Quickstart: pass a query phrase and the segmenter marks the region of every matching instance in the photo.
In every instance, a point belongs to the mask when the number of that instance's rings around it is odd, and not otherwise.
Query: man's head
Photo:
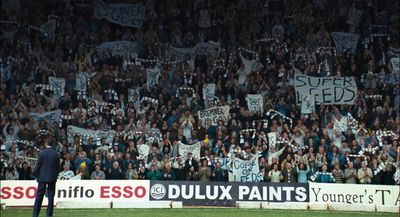
[[[221,163],[219,162],[216,163],[216,168],[219,169],[221,168]]]
[[[114,169],[118,169],[119,168],[119,164],[118,161],[114,161],[113,163],[113,167]]]
[[[63,171],[68,171],[70,168],[68,164],[64,164],[63,168],[65,170]]]

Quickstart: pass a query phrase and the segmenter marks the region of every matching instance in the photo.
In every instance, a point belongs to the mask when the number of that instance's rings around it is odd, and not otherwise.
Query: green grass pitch
[[[54,217],[130,217],[128,216],[137,217],[210,217],[214,216],[219,217],[284,217],[332,217],[334,216],[343,217],[398,217],[398,214],[382,213],[352,212],[324,211],[307,211],[285,210],[272,210],[250,209],[224,208],[185,208],[181,209],[54,209]],[[32,209],[24,208],[8,208],[5,210],[1,210],[0,215],[2,217],[28,217],[32,216]],[[45,216],[45,208],[41,210],[40,216]]]

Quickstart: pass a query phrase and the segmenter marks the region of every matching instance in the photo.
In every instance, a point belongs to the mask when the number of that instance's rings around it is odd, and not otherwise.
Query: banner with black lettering
[[[221,165],[221,169],[226,170],[228,170],[228,164],[231,160],[231,158],[228,158],[216,157],[214,160],[215,165],[216,163],[220,163]]]
[[[301,109],[301,113],[304,114],[309,114],[315,111],[315,99],[313,95],[308,94],[304,94],[302,97]]]
[[[212,83],[208,83],[203,85],[203,99],[206,101],[213,101],[215,96],[215,94],[216,84]]]
[[[379,185],[357,184],[351,184],[317,183],[311,182],[309,185],[310,203],[344,204],[352,204],[361,206],[366,205],[393,206],[398,208],[400,205],[400,193],[399,191],[400,189],[398,185]]]
[[[389,74],[386,74],[380,77],[381,81],[391,84],[399,84],[400,82],[400,73],[393,73]]]
[[[263,96],[260,94],[248,94],[246,98],[248,108],[251,113],[255,113],[258,112],[263,113],[263,106],[264,108],[263,101]]]
[[[124,41],[110,41],[108,42],[104,42],[97,46],[96,45],[96,50],[99,55],[100,53],[100,56],[107,56],[109,55],[114,56],[118,56],[116,55],[126,58],[124,59],[129,59],[136,58],[138,55],[138,47],[137,49],[138,44],[136,42]]]
[[[218,107],[213,107],[199,111],[198,114],[199,119],[201,122],[202,126],[206,126],[208,121],[211,121],[211,125],[214,126],[216,126],[219,120],[223,121],[224,123],[228,120],[229,116],[229,106],[220,106]]]
[[[185,159],[187,158],[188,154],[188,153],[192,153],[194,159],[195,158],[196,160],[200,160],[200,154],[201,142],[198,142],[194,144],[190,145],[183,144],[182,142],[178,142],[178,146],[179,154]]]
[[[211,27],[211,23],[209,15],[208,10],[202,10],[200,11],[199,22],[199,27],[202,28],[207,28]]]
[[[91,130],[74,126],[71,125],[67,127],[67,131],[68,141],[69,143],[73,143],[74,136],[78,135],[78,136],[82,137],[82,143],[86,143],[89,138],[92,137],[93,141],[97,141],[103,139],[101,138],[105,138],[107,143],[110,144],[113,142],[114,137],[116,133],[114,130],[105,131],[97,130]]]
[[[301,105],[302,101],[301,97],[305,94],[314,95],[315,100],[315,104],[319,105],[323,103],[327,105],[337,105],[346,104],[351,105],[355,104],[357,96],[357,86],[354,77],[316,77],[308,76],[300,74],[295,74],[294,85],[295,90],[296,94],[297,104]]]
[[[263,177],[260,175],[259,168],[258,155],[256,154],[249,160],[242,160],[237,158],[233,160],[233,166],[232,164],[233,170],[233,180],[229,180],[231,181],[240,182],[258,182],[263,181]]]
[[[270,132],[267,134],[268,140],[268,141],[270,145],[271,146],[275,147],[277,142],[277,132]]]
[[[108,4],[99,0],[95,0],[94,15],[99,19],[103,18],[110,22],[125,26],[137,28],[141,27],[145,18],[145,6],[140,4]]]
[[[189,59],[193,59],[199,54],[203,54],[207,55],[208,59],[214,59],[218,56],[221,46],[222,45],[218,42],[210,41],[206,42],[201,42],[197,43],[194,47],[186,48],[177,48],[173,46],[168,46],[166,57],[170,60],[175,60],[179,62],[181,62],[185,60],[188,55]]]
[[[46,122],[49,126],[50,125],[58,126],[59,120],[60,122],[61,112],[62,114],[61,110],[57,109],[59,110],[55,110],[43,113],[36,113],[32,112],[28,114],[29,116],[33,117],[33,119],[37,122],[42,121],[42,120]]]
[[[86,73],[78,73],[80,74],[76,74],[75,81],[75,86],[74,90],[83,92],[87,91],[87,81],[88,77]]]
[[[336,118],[334,118],[334,123],[333,130],[340,132],[346,132],[349,128],[349,123],[348,125],[349,117],[345,116],[341,116],[341,118],[340,119]]]
[[[392,58],[390,59],[389,68],[391,69],[391,73],[400,73],[400,58]]]
[[[355,54],[357,50],[357,45],[359,37],[359,35],[357,34],[348,33],[344,32],[332,32],[331,35],[336,47],[338,53],[341,54],[346,53],[344,52],[349,52],[353,54]]]
[[[347,18],[346,23],[352,26],[358,26],[359,22],[360,24],[362,13],[363,15],[363,11],[361,10],[356,9],[355,7],[351,7],[349,10]]]
[[[98,203],[106,204],[130,201],[134,203],[139,202],[145,202],[149,203],[149,196],[150,180],[73,180],[69,180],[58,180],[56,189],[55,191],[54,204],[58,204],[59,202],[80,203],[89,203],[93,204]],[[32,180],[0,180],[0,192],[1,204],[5,203],[8,207],[20,206],[24,206],[26,207],[34,205],[38,185],[36,181]],[[48,204],[47,196],[43,198],[43,204]],[[74,178],[80,178],[78,176]]]
[[[152,69],[146,69],[147,75],[147,87],[148,91],[152,91],[151,90],[158,82],[160,75],[160,68],[156,68]]]
[[[143,159],[145,163],[146,161],[147,163],[149,151],[150,149],[149,145],[145,144],[140,144],[142,145],[138,145],[137,148],[139,154],[138,158]]]
[[[57,24],[57,20],[55,19],[49,19],[48,21],[40,26],[40,32],[47,38],[48,38],[52,41],[56,40],[55,39],[55,32]]]
[[[196,205],[205,206],[236,206],[236,202],[244,201],[261,202],[278,202],[282,203],[287,202],[309,202],[309,183],[299,184],[279,183],[253,182],[255,183],[235,182],[228,183],[220,182],[209,182],[187,181],[150,181],[150,201],[156,201],[160,200],[167,201],[182,201],[184,206]]]
[[[59,98],[62,96],[64,96],[65,91],[65,87],[66,83],[65,82],[65,78],[63,78],[49,77],[49,83],[52,88],[53,88],[54,92],[54,97]]]

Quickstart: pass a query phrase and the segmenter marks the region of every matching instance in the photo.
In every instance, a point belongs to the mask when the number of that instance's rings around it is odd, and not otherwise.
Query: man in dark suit
[[[297,183],[297,172],[292,168],[292,164],[288,162],[286,164],[286,169],[285,167],[282,171],[283,181],[281,182],[286,183]]]
[[[33,217],[39,216],[40,211],[44,195],[47,187],[48,199],[48,203],[46,215],[47,217],[53,216],[54,197],[55,193],[55,187],[59,171],[60,171],[60,157],[58,153],[49,143],[48,138],[45,138],[44,141],[46,147],[39,155],[35,172],[36,178],[37,176],[38,188],[34,205]]]

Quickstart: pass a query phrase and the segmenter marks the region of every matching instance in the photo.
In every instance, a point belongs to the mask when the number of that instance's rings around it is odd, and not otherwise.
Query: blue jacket
[[[53,148],[49,147],[42,151],[39,155],[35,171],[35,176],[37,177],[37,181],[40,182],[56,182],[57,180],[58,174],[60,170],[60,157],[56,150]]]

